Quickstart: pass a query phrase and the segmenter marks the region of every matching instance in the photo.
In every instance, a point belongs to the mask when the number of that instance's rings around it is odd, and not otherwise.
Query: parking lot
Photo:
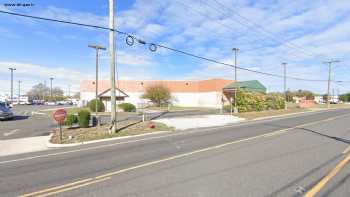
[[[39,111],[42,110],[61,107],[66,107],[64,106],[56,106],[34,105],[17,105],[12,108],[12,110],[15,114],[15,118],[11,120],[0,121],[0,140],[20,138],[27,137],[31,137],[45,135],[49,135],[50,130],[56,126],[57,126],[50,116]]]

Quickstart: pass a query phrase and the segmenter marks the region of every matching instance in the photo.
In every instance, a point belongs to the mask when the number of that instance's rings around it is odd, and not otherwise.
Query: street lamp
[[[236,83],[237,81],[237,53],[239,50],[239,48],[235,48],[231,49],[234,51],[234,68],[235,72],[234,79]],[[237,104],[237,89],[236,87],[234,94],[234,113],[238,113]],[[232,98],[231,100],[231,107],[232,105]],[[231,115],[232,113],[232,106],[231,108]]]
[[[52,82],[54,78],[52,77],[50,77],[50,97],[52,102],[52,95],[53,97],[52,92]]]
[[[88,45],[88,47],[93,48],[95,49],[96,53],[96,75],[95,92],[95,115],[97,120],[97,124],[100,125],[100,122],[98,118],[98,102],[97,104],[98,100],[98,76],[99,54],[99,50],[106,50],[106,48],[98,45]]]
[[[11,105],[13,102],[13,71],[17,69],[15,68],[9,68],[9,69],[11,72]]]

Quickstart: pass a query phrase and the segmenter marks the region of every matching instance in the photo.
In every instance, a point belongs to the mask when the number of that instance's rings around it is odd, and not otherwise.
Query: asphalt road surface
[[[13,156],[0,157],[0,186],[1,196],[96,196],[100,197],[109,196],[150,196],[192,196],[204,197],[211,196],[229,197],[236,196],[302,196],[312,189],[316,192],[316,196],[350,196],[349,178],[350,166],[342,164],[345,157],[350,153],[346,150],[349,146],[350,132],[349,128],[350,114],[350,109],[341,109],[311,113],[283,118],[250,122],[229,126],[183,131],[101,143]],[[339,162],[344,168],[336,172],[335,176],[324,185],[318,185]]]
[[[15,113],[15,118],[11,120],[0,121],[0,140],[19,138],[28,137],[32,137],[36,136],[47,135],[50,133],[51,129],[57,126],[53,121],[52,118],[45,114],[38,112],[41,110],[56,108],[63,106],[56,106],[34,105],[15,105],[11,110]],[[67,107],[66,105],[62,107]]]

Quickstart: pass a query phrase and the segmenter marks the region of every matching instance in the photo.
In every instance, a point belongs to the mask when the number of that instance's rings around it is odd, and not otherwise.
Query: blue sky
[[[332,77],[337,80],[350,80],[349,56],[350,48],[350,2],[346,0],[328,1],[288,1],[210,0],[141,0],[129,1],[117,1],[116,17],[117,29],[134,34],[147,41],[159,43],[215,59],[227,63],[233,63],[233,54],[230,48],[239,47],[238,64],[242,67],[277,74],[283,74],[281,62],[288,62],[288,75],[310,79],[327,79],[328,67],[321,62],[334,57],[343,61],[335,66]],[[86,46],[90,44],[97,44],[108,46],[108,32],[101,30],[27,19],[0,14],[0,93],[8,93],[10,84],[9,66],[16,66],[15,81],[21,80],[25,91],[35,84],[46,81],[51,77],[55,77],[54,84],[67,91],[68,84],[72,86],[72,92],[79,90],[79,80],[94,78],[94,51]],[[194,59],[162,49],[152,52],[142,45],[126,46],[124,35],[117,35],[117,66],[120,79],[205,79],[217,77],[232,79],[234,75],[232,68]],[[38,16],[98,25],[107,26],[108,0],[80,0],[20,1],[20,3],[34,3],[33,7],[3,7],[4,3],[19,3],[11,0],[0,0],[0,9]],[[238,80],[258,79],[267,86],[270,91],[281,91],[283,87],[282,79],[259,75],[238,70]],[[326,83],[288,80],[288,89],[307,89],[320,93],[326,92]],[[101,68],[100,77],[108,79],[109,73],[107,51],[101,53]],[[343,93],[350,88],[350,83],[337,84],[333,83],[331,87]]]

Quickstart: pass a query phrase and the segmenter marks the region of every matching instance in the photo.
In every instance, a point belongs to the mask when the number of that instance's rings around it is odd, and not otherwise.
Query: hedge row
[[[273,110],[284,109],[285,105],[285,101],[283,97],[277,94],[268,94],[268,95],[260,93],[244,91],[237,91],[237,102],[236,102],[239,113],[240,112],[260,111],[267,110]],[[228,105],[223,107],[225,111],[230,111],[230,105]]]
[[[73,124],[78,123],[79,127],[84,128],[90,127],[89,126],[90,116],[90,111],[86,110],[82,110],[78,112],[78,116],[74,114],[68,114],[66,119],[65,121],[65,125],[69,127],[72,127]]]

